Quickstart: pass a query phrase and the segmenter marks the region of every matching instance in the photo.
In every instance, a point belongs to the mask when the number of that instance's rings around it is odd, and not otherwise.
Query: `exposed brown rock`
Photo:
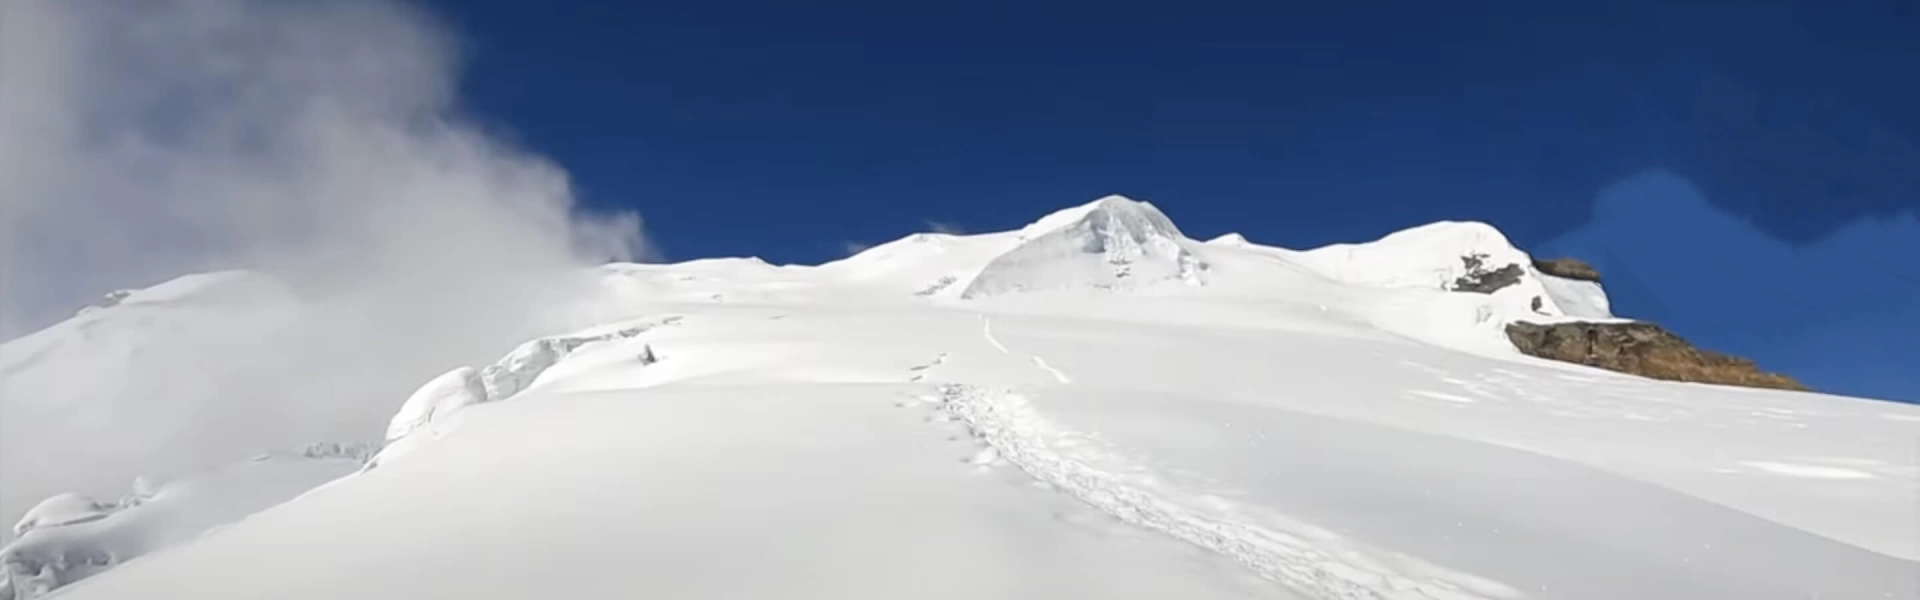
[[[1545,274],[1563,278],[1595,282],[1601,282],[1601,276],[1592,266],[1585,262],[1571,258],[1558,258],[1544,260],[1536,259],[1532,262],[1536,269]]]
[[[1518,283],[1525,272],[1519,264],[1511,264],[1496,268],[1489,268],[1485,263],[1486,255],[1476,254],[1461,257],[1468,272],[1456,279],[1449,289],[1456,291],[1490,294],[1498,290]]]
[[[1682,338],[1655,324],[1640,322],[1578,322],[1551,324],[1517,322],[1507,325],[1506,334],[1518,350],[1532,356],[1581,364],[1658,379],[1751,387],[1808,391],[1806,387],[1788,376],[1760,371],[1752,361],[1697,348]]]

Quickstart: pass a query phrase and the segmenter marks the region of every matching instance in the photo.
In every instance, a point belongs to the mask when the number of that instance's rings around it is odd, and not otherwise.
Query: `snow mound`
[[[1332,245],[1297,253],[1296,260],[1330,278],[1352,285],[1385,288],[1420,288],[1453,291],[1477,291],[1491,297],[1488,308],[1496,317],[1550,317],[1611,318],[1605,294],[1598,284],[1563,280],[1542,274],[1533,265],[1532,257],[1512,244],[1497,228],[1483,222],[1443,221],[1395,232],[1368,243]]]
[[[1109,195],[1094,202],[1050,214],[1021,230],[1022,243],[988,262],[960,295],[966,299],[1014,292],[1082,288],[1129,289],[1170,282],[1200,285],[1208,265],[1189,247],[1197,244],[1184,236],[1169,218],[1149,203]]]
[[[353,472],[360,462],[344,458],[316,458],[292,454],[268,454],[257,459],[203,472],[157,486],[138,480],[132,494],[118,503],[107,504],[73,493],[52,496],[33,509],[15,530],[18,538],[0,550],[0,598],[26,599],[38,597],[141,556],[192,539],[216,527],[232,523],[293,498],[306,491]]]
[[[1499,230],[1486,223],[1443,221],[1391,233],[1375,241],[1355,244],[1335,244],[1299,253],[1299,261],[1335,280],[1355,285],[1382,287],[1413,287],[1443,289],[1470,271],[1464,257],[1478,257],[1481,263],[1493,268],[1509,265],[1531,265],[1530,257],[1512,245]]]
[[[1484,355],[1512,355],[1516,353],[1505,334],[1505,325],[1518,321],[1549,323],[1577,320],[1612,320],[1604,290],[1592,283],[1554,280],[1535,269],[1532,257],[1516,247],[1497,228],[1482,222],[1444,221],[1397,231],[1370,242],[1332,245],[1299,252],[1279,250],[1291,262],[1346,286],[1357,295],[1342,303],[1377,328],[1426,343]]]

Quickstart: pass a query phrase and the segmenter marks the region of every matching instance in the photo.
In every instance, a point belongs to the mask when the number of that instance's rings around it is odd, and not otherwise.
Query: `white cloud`
[[[225,430],[265,430],[264,439],[297,443],[348,435],[379,422],[419,382],[454,364],[489,358],[547,326],[534,309],[578,282],[578,265],[644,252],[636,215],[581,218],[561,167],[473,126],[458,111],[455,40],[435,19],[395,0],[162,0],[138,1],[8,0],[0,5],[0,334],[10,337],[64,318],[84,302],[114,288],[147,286],[188,272],[241,267],[271,272],[328,309],[255,349],[168,357],[182,372],[134,372],[156,398],[84,398],[105,423],[120,423],[154,441],[142,457],[97,466],[101,477],[118,477],[130,469],[214,459],[245,450],[222,443]],[[32,478],[66,474],[67,467],[7,460],[35,444],[59,442],[56,423],[22,424],[24,402],[0,397],[5,436],[0,441],[0,487],[15,492]],[[112,402],[199,407],[158,422],[131,422]],[[166,398],[168,378],[193,379],[204,397]]]

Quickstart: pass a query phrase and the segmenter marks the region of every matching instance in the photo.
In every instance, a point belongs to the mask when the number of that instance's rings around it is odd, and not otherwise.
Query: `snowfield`
[[[1113,196],[1050,215],[1021,230],[971,236],[917,234],[823,266],[777,266],[746,258],[600,268],[601,293],[560,308],[559,321],[595,324],[498,350],[500,361],[423,374],[417,393],[397,392],[361,439],[386,443],[367,463],[327,457],[273,460],[300,475],[206,488],[201,498],[110,509],[62,495],[24,516],[32,529],[4,549],[14,594],[78,599],[827,598],[1761,599],[1920,598],[1920,407],[1857,398],[1662,382],[1525,357],[1506,346],[1500,328],[1513,320],[1613,319],[1600,286],[1543,276],[1491,226],[1439,222],[1366,243],[1295,252],[1230,237],[1195,242],[1154,206]],[[58,382],[31,373],[112,350],[116,337],[66,338],[60,327],[6,344],[9,373],[58,396]],[[1448,291],[1473,256],[1488,266],[1521,265],[1520,281],[1490,294]],[[51,584],[48,555],[84,557]],[[256,327],[194,315],[180,327]],[[162,509],[187,505],[221,508],[174,518]],[[75,317],[108,321],[116,306]],[[170,522],[167,536],[139,535]]]

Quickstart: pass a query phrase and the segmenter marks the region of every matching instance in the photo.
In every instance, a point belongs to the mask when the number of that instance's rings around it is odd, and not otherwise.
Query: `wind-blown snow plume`
[[[256,269],[286,284],[303,308],[292,324],[244,344],[206,344],[203,353],[170,348],[165,368],[132,366],[120,388],[142,392],[19,401],[26,392],[9,383],[1,397],[0,518],[68,485],[121,487],[134,469],[184,468],[258,452],[253,443],[298,444],[356,434],[377,440],[382,422],[411,388],[449,366],[487,357],[550,328],[533,309],[584,274],[574,266],[642,252],[636,216],[585,217],[576,210],[566,174],[553,163],[508,144],[461,116],[456,99],[456,43],[442,25],[413,8],[387,0],[312,2],[265,0],[9,0],[0,6],[0,340],[45,326],[111,289],[151,285],[187,272],[234,268]],[[39,462],[37,447],[77,433],[124,446],[93,458]],[[72,430],[50,419],[80,423],[85,412],[86,430]],[[132,413],[119,411],[135,402],[148,408]]]

